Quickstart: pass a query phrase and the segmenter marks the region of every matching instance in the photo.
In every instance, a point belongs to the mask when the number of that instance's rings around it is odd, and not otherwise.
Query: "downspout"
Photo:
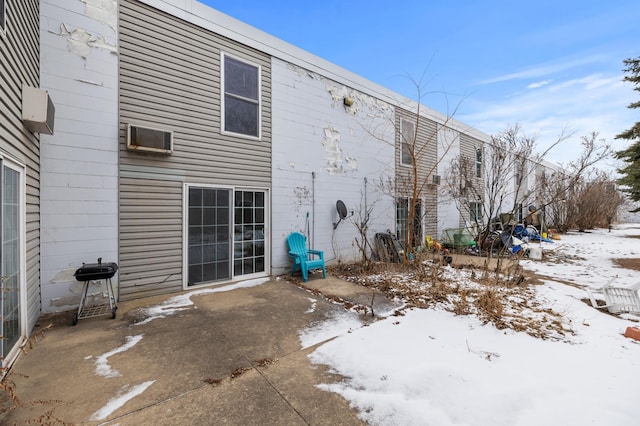
[[[367,194],[367,177],[364,177],[364,220],[368,222]]]
[[[368,229],[369,223],[369,215],[367,201],[367,184],[368,182],[367,177],[364,177],[364,219],[361,214],[361,222],[359,226],[361,230],[366,223]],[[367,257],[366,250],[368,243],[368,232],[365,231],[363,237],[363,249],[365,260]]]
[[[311,247],[315,247],[315,176],[315,172],[312,171],[312,217],[311,222],[312,220],[311,241]]]

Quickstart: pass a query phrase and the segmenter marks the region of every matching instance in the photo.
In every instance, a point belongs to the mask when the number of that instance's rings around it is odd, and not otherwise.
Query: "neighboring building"
[[[396,126],[396,159],[395,186],[396,208],[396,236],[403,244],[407,243],[410,228],[413,227],[413,246],[423,245],[425,235],[435,236],[437,231],[437,190],[440,178],[437,171],[438,153],[438,126],[443,124],[435,120],[422,116],[416,117],[415,113],[398,108]],[[410,223],[412,205],[415,210],[413,223]]]
[[[0,298],[0,337],[0,367],[6,367],[11,364],[19,352],[20,345],[25,341],[40,315],[40,264],[41,218],[40,211],[41,189],[40,159],[41,153],[41,140],[39,133],[52,132],[54,111],[53,103],[45,91],[40,90],[39,60],[40,44],[38,28],[39,24],[39,0],[24,0],[19,2],[0,1],[0,50],[2,54],[0,73],[2,80],[0,87]]]
[[[23,294],[25,307],[24,336],[40,313],[76,309],[82,286],[72,275],[80,265],[101,259],[118,262],[119,297],[123,300],[287,272],[290,267],[285,236],[295,230],[306,234],[312,247],[323,250],[328,263],[359,261],[364,231],[371,242],[376,233],[388,230],[402,237],[408,226],[415,226],[419,245],[427,235],[437,238],[450,228],[464,227],[482,208],[462,209],[445,185],[450,161],[461,155],[472,158],[479,174],[475,184],[481,185],[487,135],[193,0],[43,0],[26,2],[20,9],[22,18],[12,21],[13,8],[9,7],[1,41],[18,60],[8,61],[9,72],[9,115],[3,115],[2,161],[5,168],[17,171],[24,193],[20,206],[24,211]],[[23,84],[46,88],[56,102],[56,134],[39,136],[26,130],[19,118],[19,87]],[[414,196],[411,177],[413,160],[417,162],[419,220],[412,224],[407,221],[408,204]],[[341,220],[335,207],[339,199],[347,205],[347,217]],[[30,38],[17,38],[13,28],[19,23]],[[92,287],[90,298],[100,299],[104,290]],[[407,156],[407,143],[415,143],[415,158]]]

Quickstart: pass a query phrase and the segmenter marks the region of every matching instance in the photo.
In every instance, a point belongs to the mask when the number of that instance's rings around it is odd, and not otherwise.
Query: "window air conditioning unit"
[[[432,175],[432,184],[436,185],[440,185],[441,179],[440,175]]]
[[[171,131],[164,130],[128,124],[127,127],[127,149],[135,151],[140,151],[170,154],[173,150],[173,132]]]
[[[53,103],[46,90],[23,85],[22,88],[22,119],[25,125],[34,133],[42,133],[50,135],[54,134],[54,128],[55,108]]]

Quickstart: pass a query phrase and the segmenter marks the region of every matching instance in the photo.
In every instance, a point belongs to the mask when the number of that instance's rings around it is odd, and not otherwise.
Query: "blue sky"
[[[537,137],[540,152],[565,129],[575,134],[572,138],[548,154],[546,160],[565,163],[576,158],[581,151],[580,136],[596,131],[616,149],[625,148],[629,142],[614,140],[614,136],[640,120],[640,112],[626,108],[628,104],[640,100],[630,83],[623,83],[623,59],[640,56],[640,1],[616,0],[606,2],[567,0],[520,2],[498,0],[484,1],[386,1],[338,0],[312,1],[202,0],[205,4],[410,98],[417,99],[416,81],[422,81],[424,88],[422,103],[489,134],[498,132],[518,123],[527,135]]]

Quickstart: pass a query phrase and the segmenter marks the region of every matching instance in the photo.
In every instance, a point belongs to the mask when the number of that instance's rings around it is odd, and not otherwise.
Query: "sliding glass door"
[[[0,218],[1,222],[0,231],[0,294],[1,300],[0,312],[2,320],[0,327],[0,344],[3,363],[20,340],[21,336],[22,324],[20,285],[21,280],[20,271],[21,260],[20,255],[21,239],[20,224],[20,171],[10,168],[0,160]]]
[[[196,186],[188,185],[186,190],[187,202],[186,217],[187,225],[187,254],[187,286],[191,286],[219,281],[227,281],[235,277],[264,273],[266,269],[265,234],[266,220],[266,191]]]
[[[230,234],[231,218],[230,211],[230,203],[232,194],[230,189],[224,189],[193,187],[188,188],[188,285],[194,285],[206,282],[227,280],[231,278]]]

